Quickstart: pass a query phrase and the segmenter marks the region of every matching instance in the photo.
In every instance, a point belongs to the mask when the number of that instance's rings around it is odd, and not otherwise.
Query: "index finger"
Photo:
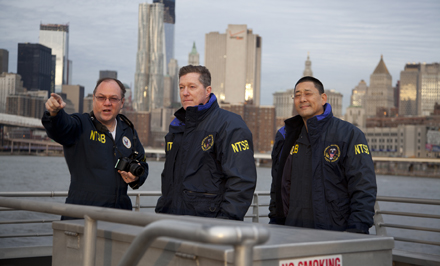
[[[51,97],[52,97],[57,100],[62,99],[61,96],[55,93],[51,93]]]

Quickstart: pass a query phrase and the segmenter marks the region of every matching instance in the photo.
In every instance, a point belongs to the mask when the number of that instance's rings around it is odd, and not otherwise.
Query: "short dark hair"
[[[318,88],[319,94],[323,94],[324,92],[324,85],[318,79],[311,76],[305,76],[300,79],[299,79],[295,85],[295,89],[296,89],[297,85],[304,82],[313,82],[314,85],[317,90]]]
[[[116,82],[120,88],[121,90],[121,97],[124,98],[125,96],[126,89],[122,82],[117,79],[113,78],[106,77],[98,80],[93,92],[93,95],[95,95],[97,87],[103,82],[112,80]]]
[[[211,86],[211,75],[209,71],[206,67],[199,65],[200,66],[188,65],[183,67],[182,67],[179,72],[179,79],[183,76],[190,73],[200,73],[199,80],[203,85],[205,89],[206,88],[209,86]]]

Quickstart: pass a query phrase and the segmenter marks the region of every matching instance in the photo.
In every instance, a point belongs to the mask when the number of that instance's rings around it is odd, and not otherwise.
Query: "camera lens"
[[[131,163],[130,166],[129,171],[135,176],[139,176],[143,174],[144,172],[144,170],[142,166],[141,166],[136,163]]]

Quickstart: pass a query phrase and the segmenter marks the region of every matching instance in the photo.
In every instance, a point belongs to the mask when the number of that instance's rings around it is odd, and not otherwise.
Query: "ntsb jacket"
[[[128,157],[132,154],[134,145],[134,133],[136,137],[136,149],[138,153],[137,158],[144,169],[144,173],[136,181],[129,184],[134,189],[139,188],[146,180],[148,173],[148,165],[145,161],[143,145],[139,142],[136,132],[118,116],[115,140],[105,126],[104,126],[88,113],[68,115],[62,108],[56,116],[51,117],[49,112],[45,111],[42,121],[49,137],[63,145],[65,158],[71,175],[71,182],[66,203],[132,210],[132,203],[127,194],[127,185],[115,168],[118,159],[122,157]]]
[[[324,107],[324,113],[307,120],[307,126],[312,152],[312,200],[315,228],[340,231],[347,231],[367,233],[369,228],[373,225],[374,207],[377,190],[373,161],[363,132],[351,124],[334,117],[331,110],[331,106],[327,103]],[[286,160],[304,125],[302,117],[298,115],[284,121],[286,125],[277,132],[272,154],[272,174],[271,197],[269,209],[270,223],[283,224],[291,218],[284,216],[281,193],[282,174]],[[290,206],[296,204],[290,200]],[[292,182],[291,187],[296,186]],[[293,168],[292,174],[296,173]]]
[[[209,103],[193,107],[187,107],[186,111],[182,108],[175,113],[176,118],[172,121],[169,127],[169,133],[165,136],[166,144],[166,159],[162,176],[162,194],[157,203],[156,212],[181,215],[188,215],[208,217],[215,217],[238,220],[243,219],[251,203],[256,183],[256,169],[253,154],[252,134],[240,116],[219,108],[215,95],[211,93]]]

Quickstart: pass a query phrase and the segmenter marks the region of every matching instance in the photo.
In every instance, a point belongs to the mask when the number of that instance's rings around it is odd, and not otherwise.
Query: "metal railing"
[[[440,228],[436,228],[417,226],[401,224],[397,224],[389,223],[384,222],[382,215],[389,215],[410,217],[414,217],[434,219],[440,219],[440,215],[432,214],[419,213],[409,212],[402,212],[390,210],[380,210],[378,202],[388,202],[401,203],[414,204],[431,205],[435,205],[440,206],[440,200],[432,199],[407,198],[399,197],[394,197],[378,196],[375,207],[375,226],[377,235],[388,235],[386,229],[387,228],[397,228],[410,230],[425,231],[440,233]],[[410,242],[415,243],[431,245],[440,246],[440,242],[434,241],[426,241],[418,239],[404,238],[397,236],[393,236],[396,241]]]
[[[168,220],[171,216],[152,213],[129,212],[123,210],[49,202],[39,202],[28,200],[0,197],[0,206],[13,209],[47,213],[79,218],[84,218],[84,249],[83,266],[89,266],[94,265],[95,258],[97,231],[97,220],[139,226],[145,226],[144,230],[134,239],[118,265],[122,266],[129,265],[137,265],[147,249],[153,243],[156,238],[164,236],[185,240],[195,241],[203,243],[226,245],[231,245],[234,249],[234,265],[241,265],[248,266],[252,265],[253,259],[253,246],[266,242],[269,238],[269,230],[260,225],[250,224],[233,226],[224,224],[214,225],[201,224],[199,219],[195,217],[180,217],[179,220]]]
[[[410,225],[390,223],[385,223],[382,215],[387,215],[424,218],[429,219],[440,219],[440,215],[427,213],[402,212],[391,210],[380,209],[378,202],[390,202],[412,204],[433,205],[440,206],[440,200],[432,199],[405,198],[401,197],[392,197],[378,196],[375,208],[375,227],[377,235],[384,235],[391,236],[387,233],[386,228],[397,228],[409,230],[424,231],[440,233],[440,228],[434,228]],[[267,218],[270,192],[254,192],[253,201],[245,218],[250,219],[254,223],[259,223],[261,218]],[[138,212],[142,209],[154,209],[156,204],[149,204],[145,205],[141,204],[141,198],[146,197],[158,197],[162,194],[158,191],[128,191],[129,196],[135,197],[133,209]],[[7,197],[66,197],[68,192],[62,192],[52,191],[50,192],[0,192],[0,196]],[[440,242],[434,241],[429,241],[418,239],[414,239],[391,235],[397,241],[407,242],[431,245],[440,246]],[[0,225],[5,224],[34,223],[45,223],[55,221],[54,220],[39,220],[20,220],[0,221]],[[0,235],[0,238],[11,237],[20,237],[43,236],[51,235],[48,233],[42,234],[30,234]],[[0,211],[10,211],[13,209],[1,208],[0,206]],[[262,212],[260,208],[265,208]]]

